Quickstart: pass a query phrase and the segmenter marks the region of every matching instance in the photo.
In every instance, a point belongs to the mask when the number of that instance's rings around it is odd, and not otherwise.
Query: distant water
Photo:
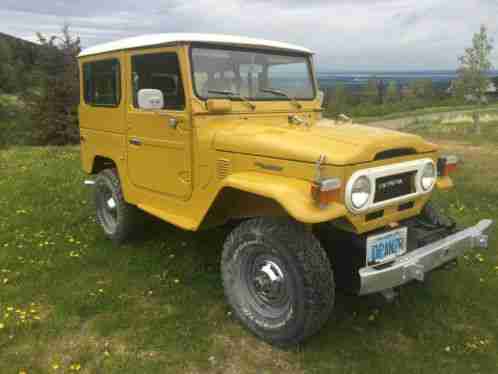
[[[426,71],[408,71],[404,72],[380,71],[351,71],[347,72],[341,71],[318,71],[317,74],[318,81],[321,88],[327,88],[336,86],[338,84],[342,84],[353,88],[366,85],[369,79],[378,79],[383,80],[386,84],[391,81],[396,81],[400,85],[405,85],[414,80],[423,79],[431,79],[434,85],[439,86],[448,86],[452,80],[456,79],[457,75],[456,71],[446,70],[444,71],[432,70]],[[494,76],[498,75],[498,71],[494,71],[489,75]]]

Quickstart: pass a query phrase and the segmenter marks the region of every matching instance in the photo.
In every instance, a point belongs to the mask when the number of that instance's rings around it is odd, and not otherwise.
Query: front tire
[[[116,169],[105,169],[98,174],[95,181],[95,201],[97,222],[101,225],[107,237],[117,244],[121,243],[128,239],[134,231],[136,224],[138,213],[138,208],[126,202],[123,195],[119,178]]]
[[[284,347],[298,344],[318,331],[328,319],[333,308],[335,295],[335,288],[332,270],[328,259],[318,240],[303,225],[289,219],[267,218],[256,218],[244,222],[231,233],[225,242],[221,265],[225,294],[237,318],[255,335],[272,344]]]

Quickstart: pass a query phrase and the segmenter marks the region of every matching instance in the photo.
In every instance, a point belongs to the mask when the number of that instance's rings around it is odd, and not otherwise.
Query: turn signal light
[[[458,162],[458,157],[453,155],[449,156],[444,156],[438,159],[438,175],[444,177],[448,176],[452,173],[456,171]]]
[[[342,181],[338,178],[329,179],[323,180],[319,182],[314,182],[311,186],[311,194],[315,202],[321,207],[325,206],[330,203],[334,201],[338,201],[340,196],[341,182]]]

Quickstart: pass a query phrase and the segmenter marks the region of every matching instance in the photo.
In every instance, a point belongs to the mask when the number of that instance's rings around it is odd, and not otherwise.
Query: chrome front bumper
[[[478,224],[463,230],[437,241],[412,251],[398,258],[387,267],[376,269],[372,267],[364,268],[359,270],[361,285],[359,293],[361,295],[384,291],[404,284],[412,280],[423,281],[426,273],[452,260],[461,255],[467,250],[474,248],[487,248],[488,244],[488,236],[485,232],[493,225],[493,220],[481,220]]]

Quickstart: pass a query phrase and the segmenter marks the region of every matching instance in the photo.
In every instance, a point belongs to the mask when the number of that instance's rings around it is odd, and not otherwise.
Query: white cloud
[[[498,4],[497,0],[353,0],[265,0],[156,0],[108,2],[99,0],[51,2],[47,0],[4,0],[0,8],[0,31],[33,40],[36,31],[48,34],[56,33],[64,23],[70,23],[73,31],[80,35],[85,46],[133,35],[155,32],[211,32],[237,34],[285,41],[304,45],[316,51],[318,63],[321,69],[440,69],[456,67],[457,57],[471,42],[472,34],[478,30],[481,23],[488,24],[491,33],[498,36],[497,20]]]

